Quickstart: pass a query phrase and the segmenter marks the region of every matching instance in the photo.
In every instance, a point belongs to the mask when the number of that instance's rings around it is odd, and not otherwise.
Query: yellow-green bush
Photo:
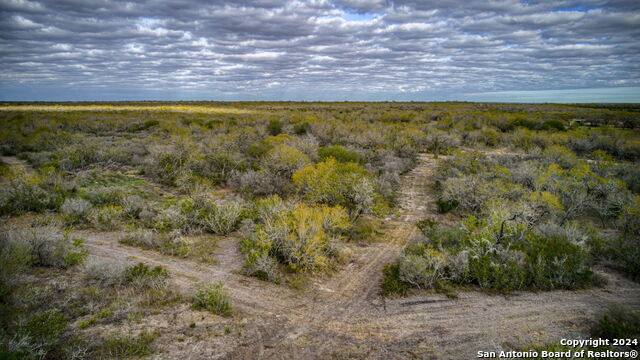
[[[375,187],[372,176],[367,170],[352,162],[342,163],[331,157],[326,160],[316,164],[308,164],[293,174],[292,178],[294,183],[302,193],[305,200],[317,203],[324,203],[330,205],[340,205],[345,207],[353,214],[367,213],[372,210],[376,195]]]
[[[345,210],[341,206],[332,207],[324,205],[308,205],[301,203],[289,208],[274,211],[263,219],[263,223],[258,225],[253,233],[244,240],[244,249],[248,255],[247,261],[249,265],[266,255],[274,257],[280,262],[290,266],[294,270],[317,270],[325,268],[329,265],[334,253],[334,244],[350,226],[349,218]]]

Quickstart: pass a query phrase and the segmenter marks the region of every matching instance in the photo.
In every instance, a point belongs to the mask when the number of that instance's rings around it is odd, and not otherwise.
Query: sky
[[[191,100],[416,101],[563,102],[640,102],[640,0],[539,1],[503,0],[223,0],[0,0],[0,101]]]

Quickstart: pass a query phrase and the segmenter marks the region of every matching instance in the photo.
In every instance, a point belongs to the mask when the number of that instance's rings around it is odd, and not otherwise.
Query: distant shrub
[[[123,210],[123,214],[127,217],[131,219],[135,219],[139,218],[141,213],[146,209],[148,205],[144,199],[137,195],[128,195],[121,198],[120,204]]]
[[[87,252],[84,247],[84,239],[81,238],[71,239],[68,233],[63,233],[52,227],[35,227],[16,230],[9,230],[4,233],[6,243],[3,252],[19,254],[23,262],[28,252],[28,264],[35,266],[45,266],[59,268],[66,268],[77,264],[83,261],[86,256]]]
[[[173,205],[158,212],[153,219],[153,228],[160,231],[169,231],[177,229],[187,233],[191,232],[193,225],[192,219],[189,219],[187,215],[184,214],[180,207],[176,205]]]
[[[524,118],[523,119],[522,117],[515,120],[514,123],[515,126],[519,126],[524,127],[531,130],[535,129],[537,125],[538,124],[534,121]]]
[[[242,203],[238,201],[229,201],[225,202],[211,202],[202,209],[199,216],[201,222],[205,230],[217,234],[227,234],[237,229],[237,226],[240,220],[244,207]]]
[[[437,211],[442,214],[448,213],[449,212],[459,206],[459,201],[455,199],[449,200],[444,200],[440,198],[436,200]]]
[[[218,282],[212,284],[202,285],[198,288],[194,300],[194,307],[197,309],[204,309],[222,316],[229,316],[232,311],[232,305],[230,296],[224,291],[222,282]]]
[[[563,122],[559,120],[548,120],[543,122],[541,126],[541,130],[551,130],[564,131],[567,129],[566,128]]]
[[[542,155],[545,157],[548,163],[555,163],[566,169],[570,169],[578,164],[578,158],[572,151],[567,148],[563,146],[558,145],[554,145],[545,149]]]
[[[255,277],[263,281],[267,281],[278,282],[278,275],[279,271],[277,266],[278,264],[276,260],[272,257],[267,254],[263,254],[256,257],[247,265],[247,274]]]
[[[116,229],[123,214],[123,209],[119,206],[113,206],[109,205],[96,210],[92,213],[91,218],[91,222],[97,229],[105,231],[110,231]]]
[[[376,189],[380,193],[384,200],[391,204],[395,204],[397,200],[398,195],[398,191],[400,183],[400,178],[399,174],[391,172],[384,172],[377,177],[375,181]]]
[[[426,145],[428,150],[433,153],[436,159],[441,154],[447,154],[459,146],[461,142],[461,140],[453,134],[441,131],[433,131],[429,132],[425,140]]]
[[[150,153],[144,164],[143,169],[145,174],[153,178],[163,184],[173,186],[178,176],[182,171],[187,162],[188,156],[188,151],[182,146],[158,146],[150,149]]]
[[[174,231],[167,233],[157,233],[152,230],[137,230],[123,236],[119,240],[120,243],[127,245],[158,250],[163,253],[175,256],[186,257],[191,253],[192,247],[181,235],[180,231]]]
[[[257,171],[251,170],[244,172],[234,172],[228,182],[229,186],[239,192],[257,195],[269,195],[278,194],[282,195],[289,192],[291,187],[291,183],[289,179],[277,175],[264,170]]]
[[[126,267],[125,263],[110,261],[105,261],[95,262],[96,261],[86,264],[84,271],[84,276],[85,280],[91,283],[95,283],[107,287],[116,287],[124,284],[125,280],[125,273]]]
[[[71,144],[55,151],[52,157],[55,159],[55,163],[60,170],[67,171],[72,171],[85,168],[100,161],[100,154],[101,152],[99,148],[96,144],[92,144],[82,141],[79,143]]]
[[[124,269],[124,281],[129,284],[137,288],[159,290],[164,289],[167,285],[168,273],[166,269],[161,266],[156,266],[152,268],[141,262],[139,263],[128,267]]]
[[[268,151],[261,161],[261,166],[265,169],[274,174],[290,177],[294,172],[309,162],[309,158],[301,151],[288,145],[280,144]]]
[[[64,184],[58,184],[54,183],[57,179],[45,176],[32,176],[24,174],[17,174],[8,184],[4,184],[0,189],[0,215],[16,215],[28,211],[41,212],[56,209],[63,203],[65,196],[68,192]]]
[[[104,339],[102,343],[97,348],[95,352],[98,358],[108,358],[119,359],[129,357],[139,357],[152,354],[153,352],[151,345],[156,339],[157,335],[148,331],[144,331],[134,338],[131,334],[120,336],[110,336]]]
[[[307,122],[298,122],[293,125],[293,132],[297,135],[304,135],[308,133],[310,129],[310,124]]]
[[[360,163],[362,160],[357,152],[349,150],[339,145],[335,145],[329,146],[322,147],[318,149],[318,155],[322,161],[332,157],[340,162],[349,162]]]
[[[72,224],[83,223],[87,221],[89,215],[92,208],[92,204],[88,201],[80,198],[67,198],[60,208],[60,212],[65,215],[65,220],[68,224]]]
[[[437,201],[438,210],[442,213],[449,211],[456,208],[463,212],[469,212],[479,214],[484,210],[488,201],[493,197],[497,196],[497,189],[476,176],[466,176],[464,177],[448,179],[443,185],[442,195]]]
[[[92,189],[88,189],[83,191],[84,197],[88,200],[93,204],[98,206],[113,205],[119,205],[122,200],[122,196],[123,192],[121,188],[115,187],[110,187],[104,186],[102,187],[97,187]]]
[[[193,174],[206,179],[214,184],[219,184],[229,180],[234,171],[243,171],[247,170],[248,166],[244,156],[239,151],[235,151],[231,149],[219,149],[215,148],[210,152],[205,154],[200,158],[189,158],[188,167]]]
[[[271,120],[270,120],[267,126],[267,133],[272,136],[275,136],[281,134],[283,129],[283,122],[277,119],[273,119]]]
[[[153,119],[150,119],[143,122],[142,126],[144,129],[148,129],[155,126],[159,125],[161,123],[157,120]]]

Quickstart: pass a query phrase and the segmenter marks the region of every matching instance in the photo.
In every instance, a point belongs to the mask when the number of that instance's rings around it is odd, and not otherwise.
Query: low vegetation
[[[4,105],[0,107],[0,274],[0,357],[36,359],[142,357],[154,353],[163,331],[131,331],[131,325],[163,309],[203,310],[223,316],[208,316],[224,323],[233,312],[229,288],[218,282],[202,284],[187,299],[173,290],[168,269],[147,264],[88,259],[83,234],[119,240],[115,246],[133,246],[157,252],[156,256],[177,262],[217,263],[219,243],[240,251],[239,269],[222,269],[278,284],[264,284],[288,291],[301,291],[342,269],[367,268],[359,256],[389,245],[399,249],[407,239],[391,238],[408,212],[424,216],[400,256],[382,269],[381,293],[397,297],[432,289],[454,297],[457,290],[474,288],[496,293],[586,288],[602,284],[601,269],[612,268],[636,282],[640,277],[640,171],[639,108],[635,105],[535,105],[456,103],[253,103],[129,104],[43,105]],[[613,308],[594,329],[594,336],[627,336],[637,329],[637,315]],[[427,160],[436,168],[413,169]]]
[[[195,309],[203,309],[222,316],[229,316],[232,311],[232,305],[230,296],[223,290],[223,283],[217,281],[217,283],[202,285],[198,288],[194,298],[193,305]]]

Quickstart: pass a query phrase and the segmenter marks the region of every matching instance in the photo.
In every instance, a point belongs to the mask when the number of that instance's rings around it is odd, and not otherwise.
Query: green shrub
[[[567,130],[563,122],[559,120],[548,120],[544,122],[543,122],[541,126],[541,130],[553,130],[563,131]]]
[[[500,247],[493,249],[489,249],[483,252],[472,254],[469,261],[469,277],[482,288],[506,292],[525,288],[527,272],[525,255],[520,252],[507,249]]]
[[[247,254],[247,264],[250,268],[254,262],[266,255],[275,257],[279,262],[286,264],[293,270],[317,270],[326,268],[334,254],[333,246],[342,233],[348,229],[350,225],[347,213],[340,207],[331,207],[323,205],[309,205],[302,203],[296,205],[291,209],[285,209],[274,213],[272,218],[264,219],[264,223],[256,226],[255,232],[244,239],[243,249]]]
[[[6,242],[3,247],[3,251],[18,256],[15,261],[26,262],[28,258],[29,265],[38,266],[45,266],[59,268],[66,268],[77,264],[83,261],[87,255],[87,251],[84,247],[84,240],[81,238],[72,239],[68,233],[63,233],[52,227],[35,227],[23,229],[6,231],[4,235]]]
[[[48,311],[37,313],[28,317],[25,321],[17,324],[12,328],[10,333],[0,332],[0,358],[7,359],[43,359],[57,350],[61,344],[61,337],[67,325],[64,314],[57,309],[53,309]]]
[[[426,236],[430,236],[438,226],[438,222],[433,219],[427,218],[422,220],[421,220],[416,223],[416,227]]]
[[[529,232],[525,242],[516,246],[527,254],[529,286],[536,289],[547,290],[562,288],[567,289],[582,288],[593,283],[594,279],[594,274],[589,266],[588,254],[581,246],[571,243],[568,239],[560,237],[543,237]]]
[[[439,281],[443,279],[445,275],[446,255],[433,249],[428,249],[423,256],[411,255],[403,256],[398,263],[398,267],[399,279],[403,282],[418,288],[433,288]]]
[[[232,311],[232,305],[230,296],[224,291],[222,282],[218,282],[211,284],[203,285],[198,288],[194,300],[194,307],[197,309],[205,309],[216,314],[224,316],[229,316]]]
[[[310,129],[310,124],[307,122],[298,122],[293,125],[293,132],[297,135],[304,135],[308,133]]]
[[[276,260],[272,257],[267,254],[263,254],[252,259],[247,265],[247,274],[255,277],[263,281],[279,282],[279,275],[278,264]]]
[[[186,233],[191,232],[195,218],[189,218],[184,214],[184,209],[177,205],[173,205],[158,212],[153,218],[153,228],[160,231],[180,230]]]
[[[152,268],[141,262],[139,263],[125,268],[124,273],[124,281],[127,283],[139,288],[150,289],[155,289],[157,290],[166,288],[168,276],[168,271],[161,266],[156,266]]]
[[[375,241],[381,238],[384,233],[381,229],[383,225],[382,221],[376,218],[368,217],[361,217],[355,221],[349,232],[349,240],[365,243]]]
[[[640,238],[632,236],[620,235],[609,244],[604,251],[605,255],[604,256],[612,261],[612,266],[620,270],[636,281],[640,280]]]
[[[220,234],[225,235],[237,229],[237,227],[244,209],[244,205],[238,201],[229,201],[225,202],[209,202],[200,212],[198,216],[200,222],[206,231],[216,234]]]
[[[64,202],[60,208],[60,212],[64,214],[65,222],[70,225],[85,223],[88,219],[88,217],[92,208],[92,204],[88,201],[80,198],[67,198]]]
[[[277,119],[273,119],[271,120],[270,120],[267,126],[267,133],[272,136],[275,136],[281,134],[283,129],[283,122]]]
[[[294,183],[300,190],[307,201],[332,205],[341,205],[348,209],[355,216],[373,211],[377,196],[372,176],[369,172],[353,162],[341,163],[330,156],[328,159],[317,164],[308,164],[293,174],[292,179]]]
[[[322,147],[318,149],[318,155],[322,161],[332,157],[340,162],[350,162],[359,163],[362,161],[358,153],[354,151],[351,151],[339,145],[335,145],[329,146]]]
[[[138,219],[141,213],[148,208],[148,205],[144,199],[137,195],[129,195],[123,197],[120,201],[123,210],[123,214],[130,219]]]
[[[119,221],[124,213],[122,207],[118,206],[105,206],[105,207],[95,210],[91,216],[91,221],[94,226],[98,229],[104,231],[110,231],[115,229],[118,227]]]
[[[111,206],[119,205],[122,201],[123,188],[117,187],[102,186],[94,188],[85,190],[83,192],[84,197],[89,200],[93,204],[98,206],[113,205]]]
[[[150,120],[146,120],[142,125],[143,129],[148,129],[155,126],[159,125],[161,123],[157,120],[153,119],[148,119]]]
[[[477,283],[481,288],[503,292],[528,289],[534,290],[569,289],[581,288],[594,284],[595,278],[587,252],[582,246],[573,243],[574,235],[559,234],[552,236],[553,232],[544,230],[550,236],[541,236],[520,225],[508,225],[504,227],[482,221],[467,219],[463,229],[442,228],[432,220],[419,221],[417,225],[424,234],[406,248],[398,263],[399,278],[408,286],[427,288],[445,285],[449,282],[461,284]]]
[[[409,286],[400,279],[400,275],[399,268],[398,264],[386,264],[382,271],[383,277],[381,283],[381,288],[383,296],[404,296],[408,292]]]
[[[135,246],[150,249],[158,250],[165,254],[182,257],[186,257],[192,252],[192,247],[190,243],[183,238],[181,232],[175,230],[168,233],[158,233],[152,230],[141,229],[131,232],[121,237],[118,241],[123,244],[131,246]]]
[[[182,172],[186,164],[189,157],[188,151],[182,146],[158,146],[150,149],[149,157],[146,161],[143,168],[145,174],[155,179],[162,184],[172,186],[174,186],[177,178]]]
[[[592,336],[607,339],[630,339],[637,338],[640,334],[640,314],[633,312],[618,304],[612,304],[606,312],[601,315],[596,326],[591,330]]]
[[[84,278],[86,282],[99,284],[106,287],[116,287],[124,284],[125,280],[125,271],[126,267],[124,263],[109,261],[105,261],[101,262],[91,262],[84,267]]]
[[[143,331],[136,337],[134,337],[130,334],[122,336],[111,336],[104,339],[103,343],[99,345],[96,351],[97,358],[108,358],[119,359],[127,357],[139,357],[152,354],[153,352],[151,345],[155,340],[157,336],[156,334],[148,331]]]
[[[531,130],[535,129],[538,124],[534,121],[524,118],[519,118],[514,121],[514,125],[524,127]]]
[[[459,201],[455,199],[449,200],[444,200],[440,198],[436,199],[437,210],[440,214],[444,214],[449,212],[459,206]]]
[[[68,191],[64,186],[58,186],[47,183],[54,179],[36,175],[32,176],[24,174],[18,174],[7,184],[3,184],[0,188],[0,215],[17,215],[29,211],[38,212],[42,212],[59,208],[63,201]]]
[[[265,154],[261,161],[261,166],[269,172],[289,178],[294,172],[309,162],[309,158],[301,151],[293,147],[283,144],[279,144],[274,147]]]
[[[31,244],[13,232],[0,229],[0,262],[3,266],[0,266],[0,279],[3,283],[12,279],[14,274],[18,273],[22,269],[30,265],[33,261],[33,254]]]
[[[29,336],[34,339],[37,339],[46,343],[52,344],[58,341],[60,336],[66,328],[67,324],[64,314],[57,309],[53,309],[45,312],[33,315],[22,325],[18,326],[18,332]]]

